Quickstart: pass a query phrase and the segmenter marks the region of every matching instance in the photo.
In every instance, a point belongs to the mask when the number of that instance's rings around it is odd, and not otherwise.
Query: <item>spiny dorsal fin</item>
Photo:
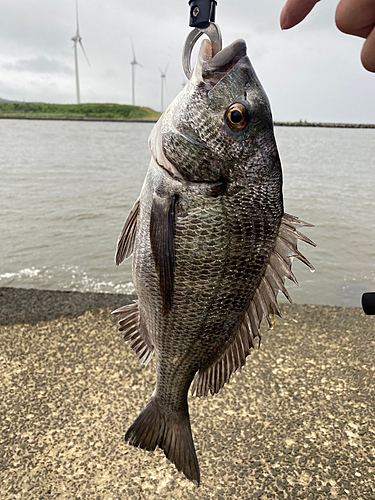
[[[127,218],[119,238],[117,245],[116,253],[115,258],[116,265],[120,265],[126,258],[130,257],[133,252],[134,248],[134,244],[136,233],[137,224],[137,220],[139,212],[139,200],[137,200],[130,212]]]
[[[117,316],[119,323],[119,331],[124,332],[123,337],[125,341],[130,341],[130,345],[131,347],[137,355],[142,365],[146,366],[152,358],[154,351],[153,347],[144,328],[139,327],[141,323],[138,305],[138,301],[133,302],[135,303],[119,308],[111,313]]]
[[[282,291],[288,300],[292,301],[284,285],[285,277],[298,284],[291,270],[293,258],[297,258],[303,262],[313,271],[313,267],[297,248],[298,239],[315,246],[312,241],[297,231],[294,226],[312,226],[295,217],[284,213],[275,246],[264,274],[257,289],[254,294],[240,327],[221,357],[208,368],[197,373],[192,386],[192,394],[199,396],[207,396],[209,392],[215,395],[230,379],[231,375],[245,364],[247,357],[255,346],[254,340],[257,336],[261,340],[259,329],[264,316],[271,328],[274,323],[274,315],[282,316],[277,301],[277,292]]]

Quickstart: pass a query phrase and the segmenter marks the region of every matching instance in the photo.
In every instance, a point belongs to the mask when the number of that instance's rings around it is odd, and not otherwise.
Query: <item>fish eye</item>
[[[225,120],[228,125],[232,130],[237,131],[243,130],[250,121],[250,113],[247,108],[241,102],[236,102],[230,106],[227,110],[225,114]]]

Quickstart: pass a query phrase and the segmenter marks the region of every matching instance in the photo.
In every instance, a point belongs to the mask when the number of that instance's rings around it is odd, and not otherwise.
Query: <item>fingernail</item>
[[[282,10],[280,17],[280,25],[282,30],[287,29],[288,29],[288,15],[286,10],[284,5],[284,7]]]

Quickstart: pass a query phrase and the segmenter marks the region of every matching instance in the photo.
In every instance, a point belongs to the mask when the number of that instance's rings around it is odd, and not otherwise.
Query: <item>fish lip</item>
[[[200,81],[213,87],[225,76],[232,71],[235,66],[244,58],[247,56],[247,49],[246,42],[242,39],[238,39],[223,49],[212,57],[212,43],[208,40],[204,40],[199,53],[197,63],[197,71],[196,78],[198,75]]]

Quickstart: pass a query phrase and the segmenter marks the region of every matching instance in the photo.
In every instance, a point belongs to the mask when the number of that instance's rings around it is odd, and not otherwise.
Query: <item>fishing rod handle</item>
[[[362,308],[366,315],[375,315],[375,292],[367,292],[362,295]]]

